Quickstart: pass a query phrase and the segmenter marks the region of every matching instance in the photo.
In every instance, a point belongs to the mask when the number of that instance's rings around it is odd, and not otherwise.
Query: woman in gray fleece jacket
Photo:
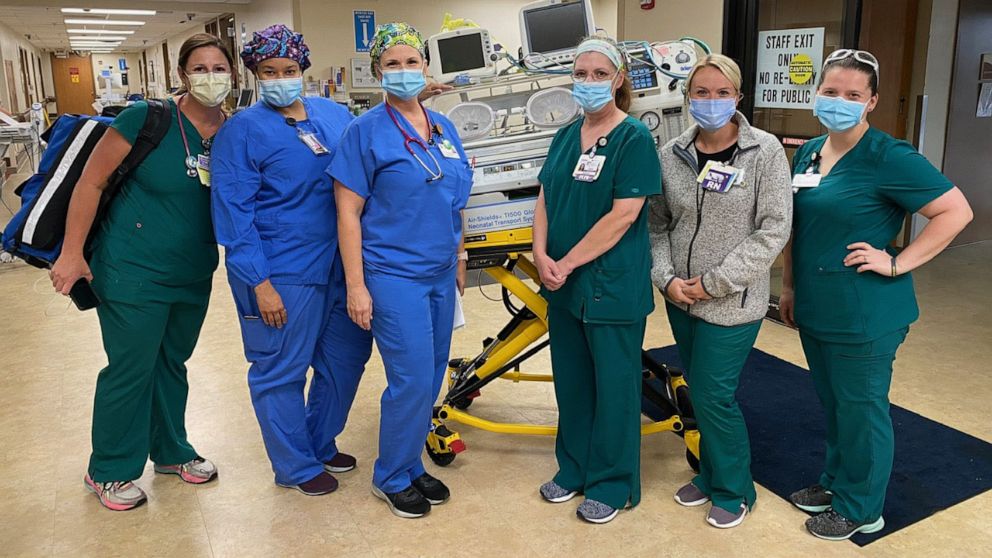
[[[652,280],[665,296],[668,317],[691,388],[691,395],[701,436],[700,474],[678,491],[674,499],[687,507],[713,502],[706,521],[717,528],[729,528],[740,524],[755,502],[756,494],[750,471],[750,450],[745,422],[735,399],[741,369],[756,339],[769,299],[769,268],[788,240],[791,225],[792,195],[790,167],[782,147],[774,136],[752,127],[736,109],[740,98],[741,74],[735,62],[718,53],[702,59],[689,75],[686,91],[690,113],[697,123],[661,149],[664,196],[651,198],[649,220],[653,260]]]

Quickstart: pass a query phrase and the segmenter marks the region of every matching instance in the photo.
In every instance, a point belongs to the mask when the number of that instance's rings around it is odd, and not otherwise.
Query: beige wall
[[[700,39],[709,44],[713,52],[721,52],[722,46],[723,11],[724,0],[658,0],[653,10],[641,10],[638,0],[618,0],[618,29],[619,37],[624,40],[643,40],[654,41],[678,39],[683,36],[690,36]]]
[[[311,49],[313,66],[310,72],[318,79],[330,79],[330,67],[349,66],[351,58],[368,56],[354,52],[353,10],[373,9],[376,13],[376,22],[405,21],[417,28],[426,37],[439,32],[445,11],[457,18],[468,18],[489,30],[495,39],[514,55],[520,45],[518,16],[519,8],[533,0],[364,0],[360,1],[338,0],[331,1],[311,0],[296,0],[299,7],[298,17],[301,23],[299,31],[303,32]],[[596,25],[611,35],[616,36],[617,15],[616,0],[592,0]]]
[[[33,57],[39,56],[43,59],[48,56],[25,39],[23,35],[0,22],[0,105],[10,112],[21,112],[30,108],[29,99],[24,98],[19,48],[23,48]],[[4,61],[12,61],[14,73],[14,84],[17,94],[18,106],[12,107],[4,69],[5,65]],[[33,95],[35,91],[36,76],[33,65],[28,70],[29,92]],[[54,90],[49,88],[48,95],[54,94]],[[41,72],[45,71],[44,65]],[[39,86],[38,91],[42,91]]]
[[[125,58],[129,69],[127,73],[129,82],[127,86],[117,87],[112,88],[112,93],[123,95],[130,93],[140,93],[142,89],[139,72],[140,53],[119,53],[93,54],[91,56],[94,78],[94,83],[97,90],[95,94],[99,97],[105,90],[101,87],[100,72],[105,69],[110,69],[114,75],[118,75],[122,73],[119,67],[119,58]]]

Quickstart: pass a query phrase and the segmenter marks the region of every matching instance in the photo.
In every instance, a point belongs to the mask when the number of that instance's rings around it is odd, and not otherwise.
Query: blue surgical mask
[[[736,99],[690,99],[689,112],[702,129],[712,132],[724,127],[732,118],[736,113]]]
[[[585,112],[596,112],[614,99],[613,88],[613,81],[612,81],[590,82],[592,83],[582,82],[574,83],[572,91],[573,98]]]
[[[287,107],[294,103],[302,94],[303,86],[303,76],[295,78],[289,78],[265,80],[258,80],[260,98],[271,106],[281,108]]]
[[[838,132],[849,130],[860,123],[864,114],[867,104],[848,100],[838,97],[830,97],[818,95],[814,99],[813,113],[819,120],[824,127],[831,131]]]
[[[383,72],[381,83],[383,89],[388,93],[402,100],[407,100],[418,96],[426,86],[426,78],[422,69],[406,69],[402,70],[391,70]]]

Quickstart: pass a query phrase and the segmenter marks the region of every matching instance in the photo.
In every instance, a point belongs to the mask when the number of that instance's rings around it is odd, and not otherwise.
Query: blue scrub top
[[[457,264],[457,252],[462,232],[461,210],[465,207],[471,189],[473,173],[453,124],[439,113],[428,111],[431,122],[441,127],[443,139],[449,140],[456,149],[458,158],[445,158],[440,148],[441,139],[434,135],[436,142],[428,147],[445,175],[439,180],[427,183],[428,173],[404,146],[404,137],[382,103],[353,121],[347,128],[327,170],[329,175],[366,200],[361,220],[364,270],[408,278],[434,277],[451,270]],[[432,171],[436,171],[433,161],[420,146],[410,143],[413,150]],[[397,120],[411,137],[418,137],[415,130],[399,111],[393,110]]]
[[[336,212],[332,182],[324,172],[343,132],[354,117],[344,106],[323,98],[302,98],[308,117],[294,126],[287,124],[285,117],[263,101],[237,114],[220,129],[213,144],[211,166],[212,212],[217,241],[225,247],[227,270],[238,279],[254,287],[268,278],[274,283],[291,284],[327,284],[337,248]],[[317,155],[299,138],[299,131],[313,133],[331,153]]]

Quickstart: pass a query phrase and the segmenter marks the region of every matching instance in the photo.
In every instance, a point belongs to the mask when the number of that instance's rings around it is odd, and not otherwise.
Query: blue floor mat
[[[755,481],[784,499],[793,491],[817,482],[823,465],[825,450],[825,419],[807,370],[756,349],[748,359],[741,377],[738,398],[747,423],[752,449],[752,471]],[[893,404],[890,409],[894,424],[896,445],[893,471],[888,489],[883,515],[887,525],[880,532],[868,535],[858,534],[850,540],[863,546],[982,493],[992,488],[992,444],[939,423]],[[679,366],[679,358],[675,345],[649,351],[658,362]],[[693,384],[688,377],[690,392]]]

